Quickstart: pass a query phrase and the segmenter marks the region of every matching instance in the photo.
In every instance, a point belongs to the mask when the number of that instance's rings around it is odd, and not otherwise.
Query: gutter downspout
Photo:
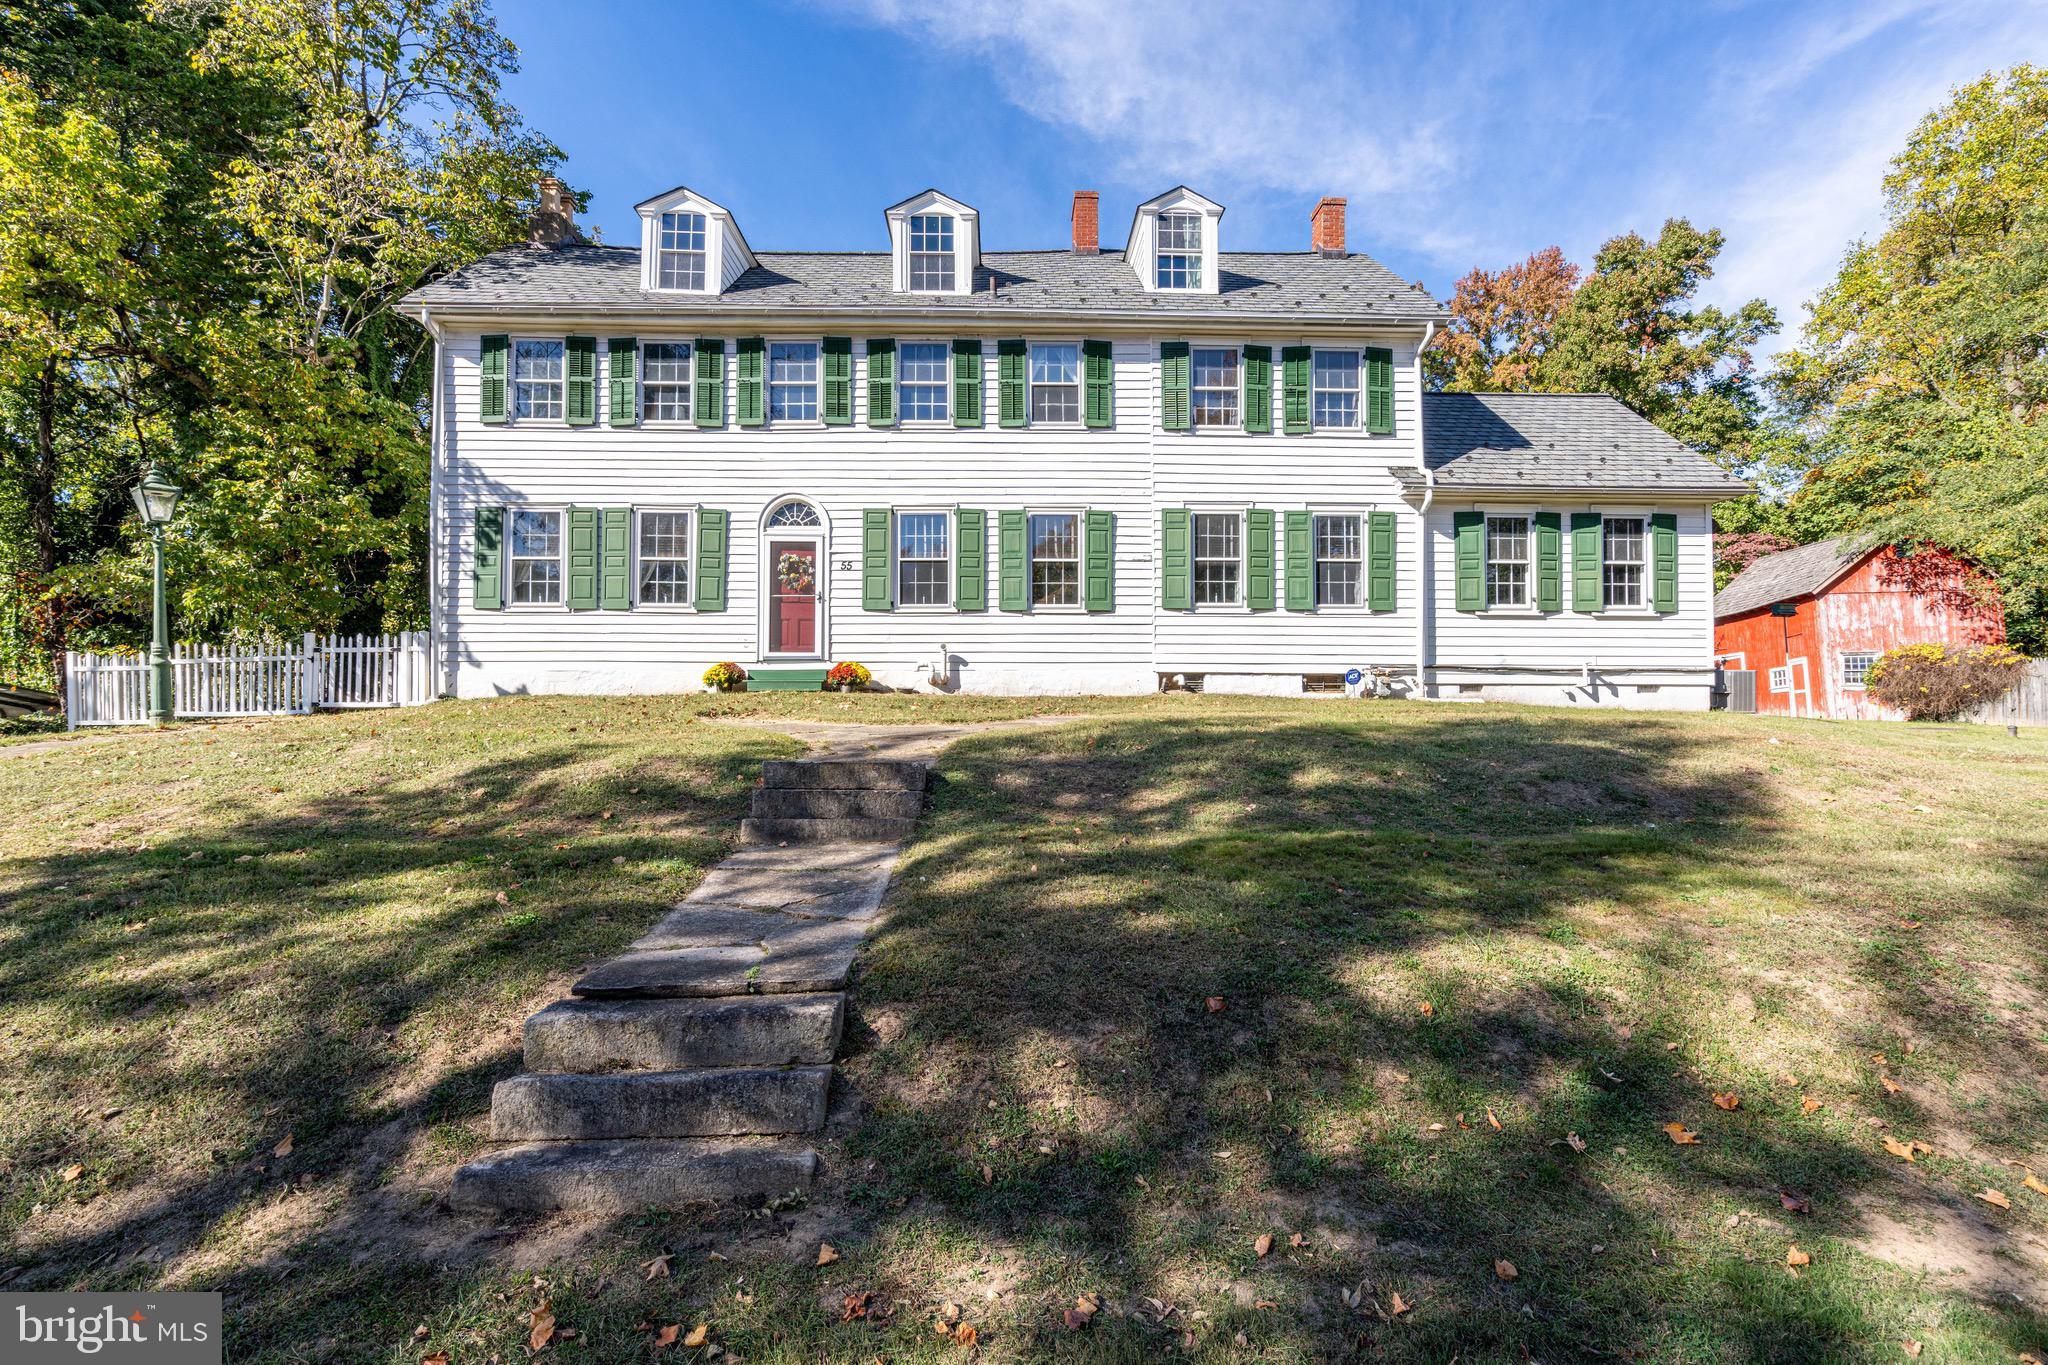
[[[430,381],[429,461],[429,498],[426,578],[429,590],[429,675],[434,681],[436,696],[453,691],[442,671],[443,586],[441,582],[440,523],[441,515],[443,410],[443,335],[432,319],[430,309],[422,306],[419,320],[432,341],[433,370]]]
[[[1425,490],[1419,511],[1416,586],[1416,622],[1415,661],[1416,699],[1426,699],[1430,692],[1427,676],[1431,619],[1434,606],[1429,594],[1430,570],[1430,536],[1427,519],[1433,501],[1436,484],[1433,471],[1427,463],[1426,440],[1422,427],[1423,391],[1423,353],[1432,341],[1436,325],[1434,321],[1425,322],[1423,338],[1415,356],[1418,403],[1418,466],[1423,475]]]

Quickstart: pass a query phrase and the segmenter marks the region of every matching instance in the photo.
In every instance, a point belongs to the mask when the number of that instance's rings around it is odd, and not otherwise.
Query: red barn
[[[1998,643],[2005,639],[2001,610],[1985,576],[1948,552],[1926,549],[1904,557],[1890,547],[1851,553],[1839,539],[1801,546],[1754,561],[1715,596],[1716,661],[1728,669],[1754,671],[1756,708],[1759,713],[1849,719],[1897,719],[1899,714],[1866,699],[1863,676],[1880,653],[1914,643]]]

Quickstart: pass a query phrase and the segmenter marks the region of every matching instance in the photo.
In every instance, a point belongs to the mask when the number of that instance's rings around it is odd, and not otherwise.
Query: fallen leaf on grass
[[[1663,1130],[1667,1133],[1674,1144],[1681,1145],[1694,1145],[1698,1143],[1698,1135],[1685,1127],[1682,1123],[1674,1122],[1665,1124]]]
[[[450,1357],[447,1351],[437,1351],[421,1358],[420,1365],[450,1365]]]
[[[1273,1237],[1269,1234],[1261,1234],[1254,1242],[1254,1249],[1257,1256],[1262,1258],[1268,1255],[1273,1245]]]
[[[658,1278],[669,1277],[671,1272],[669,1263],[674,1253],[663,1253],[640,1265],[647,1282]]]
[[[1426,1017],[1433,1016],[1435,1011],[1432,1003],[1428,1001],[1423,1001],[1418,1004],[1419,1013]]]
[[[680,1324],[672,1324],[660,1329],[652,1340],[655,1348],[663,1348],[673,1345],[681,1334]]]
[[[556,1335],[555,1319],[552,1313],[550,1303],[544,1302],[530,1313],[529,1349],[536,1352],[545,1348]]]
[[[1810,1114],[1824,1107],[1822,1102],[1810,1096],[1803,1096],[1802,1101],[1802,1112]]]
[[[1982,1201],[1995,1207],[2008,1210],[2012,1207],[2008,1197],[2001,1192],[1991,1187],[1987,1187],[1974,1196]]]
[[[1304,1235],[1297,1232],[1290,1235],[1289,1244],[1291,1247],[1300,1248],[1305,1244],[1305,1239]]]
[[[1910,930],[1916,930],[1924,926],[1921,921],[1905,919],[1899,921],[1900,927]]]
[[[1571,1132],[1564,1137],[1561,1142],[1575,1152],[1582,1153],[1587,1150],[1588,1145],[1576,1132]]]
[[[60,1178],[63,1183],[73,1183],[82,1176],[84,1169],[83,1165],[75,1163],[64,1168],[60,1173]]]
[[[1897,1094],[1903,1090],[1903,1086],[1899,1082],[1888,1076],[1881,1076],[1880,1080],[1883,1087],[1888,1093]]]
[[[1225,997],[1220,996],[1212,996],[1206,998],[1205,1004],[1207,1012],[1212,1014],[1223,1012],[1226,1007]]]
[[[867,1317],[869,1313],[869,1303],[873,1297],[872,1290],[846,1293],[843,1297],[840,1321],[844,1323]]]
[[[1933,1149],[1930,1144],[1920,1140],[1901,1142],[1888,1135],[1881,1137],[1882,1144],[1887,1151],[1909,1162],[1913,1162],[1918,1154],[1932,1154]]]
[[[708,1323],[696,1325],[683,1339],[683,1344],[686,1348],[693,1349],[704,1346],[707,1342],[709,1337]]]
[[[1393,1292],[1390,1298],[1389,1312],[1394,1316],[1398,1317],[1411,1311],[1411,1305],[1406,1302],[1398,1292]]]
[[[834,1262],[839,1259],[839,1253],[827,1242],[821,1242],[815,1264],[820,1267]]]
[[[1497,1259],[1494,1264],[1494,1270],[1497,1277],[1503,1281],[1512,1281],[1517,1278],[1518,1272],[1513,1263],[1505,1259]]]
[[[1922,1354],[1923,1344],[1917,1340],[1907,1339],[1901,1343],[1902,1349],[1907,1356],[1917,1358]]]
[[[1810,1215],[1810,1198],[1796,1193],[1790,1190],[1781,1190],[1780,1198],[1782,1208],[1787,1211]]]
[[[509,905],[509,896],[505,891],[501,890],[495,893],[495,902],[501,905]]]
[[[948,1301],[941,1305],[939,1312],[939,1324],[942,1332],[950,1330],[950,1325],[959,1321],[963,1311],[961,1305],[956,1302]]]
[[[964,1349],[971,1350],[975,1348],[978,1338],[978,1331],[972,1324],[963,1322],[951,1332],[951,1337],[955,1344]]]
[[[289,1156],[293,1149],[293,1135],[288,1132],[285,1136],[273,1149],[273,1155],[278,1158],[283,1158]]]
[[[2044,1184],[2038,1177],[2029,1172],[2025,1177],[2022,1183],[2024,1187],[2042,1194],[2048,1194],[2048,1184]]]
[[[1810,1255],[1793,1244],[1787,1251],[1785,1261],[1788,1267],[1802,1267],[1810,1264]]]
[[[986,1186],[991,1185],[993,1177],[992,1167],[985,1162],[980,1169],[981,1182]]]
[[[1491,1107],[1487,1107],[1485,1112],[1488,1121],[1491,1127],[1498,1131],[1502,1130],[1502,1126]]]
[[[1736,1092],[1713,1092],[1712,1098],[1715,1105],[1725,1111],[1732,1111],[1737,1109],[1740,1103],[1739,1096]]]

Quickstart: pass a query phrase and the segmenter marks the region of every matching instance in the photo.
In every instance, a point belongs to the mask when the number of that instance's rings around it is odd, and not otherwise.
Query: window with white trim
[[[1787,693],[1792,691],[1792,671],[1790,666],[1777,666],[1770,669],[1768,675],[1769,690],[1773,693]]]
[[[1359,352],[1316,350],[1312,362],[1312,404],[1313,426],[1318,429],[1355,429],[1359,424],[1361,366]]]
[[[689,513],[676,511],[639,511],[637,517],[638,601],[651,605],[683,605],[689,602],[690,518]]]
[[[1031,603],[1035,607],[1079,606],[1081,582],[1079,516],[1071,513],[1031,514],[1029,521],[1029,540]]]
[[[1241,517],[1235,513],[1198,513],[1192,517],[1193,554],[1193,601],[1196,606],[1236,605],[1240,599],[1242,544]]]
[[[1645,525],[1642,517],[1608,517],[1603,520],[1602,556],[1603,606],[1610,608],[1635,608],[1644,605]]]
[[[945,343],[905,342],[899,349],[900,372],[898,390],[901,418],[906,422],[945,422],[950,420],[950,393],[949,348]]]
[[[1030,350],[1030,420],[1034,423],[1078,423],[1081,417],[1079,346],[1072,343],[1034,343]]]
[[[815,342],[776,342],[769,345],[768,380],[769,417],[771,421],[816,421],[818,416],[819,346]]]
[[[905,512],[897,514],[897,606],[944,606],[950,604],[950,516],[943,512]]]
[[[706,286],[706,243],[707,227],[705,214],[691,212],[669,212],[661,215],[658,231],[658,288],[702,291]]]
[[[688,421],[691,417],[692,388],[691,381],[692,346],[686,342],[647,342],[642,345],[641,366],[642,415],[648,421]]]
[[[562,419],[564,415],[564,343],[559,340],[522,340],[514,341],[513,362],[514,411],[515,419]]]
[[[1235,348],[1197,348],[1191,352],[1191,380],[1192,420],[1195,427],[1236,427],[1239,423],[1239,351]]]
[[[1316,606],[1359,606],[1362,600],[1363,560],[1362,518],[1354,514],[1316,515],[1313,526],[1314,588]]]
[[[561,512],[514,509],[511,514],[509,566],[511,588],[510,599],[514,604],[554,604],[562,601],[562,557]]]
[[[1156,225],[1156,288],[1163,290],[1184,290],[1201,288],[1202,247],[1200,214],[1188,212],[1166,212],[1158,215]]]
[[[1486,585],[1486,603],[1488,607],[1526,607],[1529,602],[1529,519],[1525,516],[1505,516],[1487,515],[1485,528]]]
[[[1840,656],[1840,683],[1844,690],[1865,690],[1869,671],[1879,657],[1878,651],[1847,651]]]
[[[912,291],[949,292],[955,289],[954,220],[950,214],[921,214],[910,216],[908,222],[909,286]]]

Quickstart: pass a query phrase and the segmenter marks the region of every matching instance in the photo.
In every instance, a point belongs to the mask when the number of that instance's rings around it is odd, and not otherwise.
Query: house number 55
[[[857,568],[855,561],[849,560],[841,560],[836,562],[835,569],[841,572],[854,572]]]

